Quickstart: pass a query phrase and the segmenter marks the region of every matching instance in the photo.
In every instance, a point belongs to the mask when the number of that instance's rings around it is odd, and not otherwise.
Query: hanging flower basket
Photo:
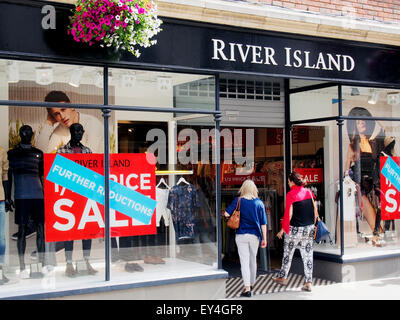
[[[161,31],[160,26],[162,22],[157,16],[157,8],[152,0],[77,0],[76,7],[70,20],[70,25],[68,29],[68,34],[72,35],[75,41],[85,43],[91,46],[97,43],[102,47],[113,47],[131,52],[134,56],[139,57],[140,53],[138,47],[149,47],[156,44],[157,40],[150,40]]]

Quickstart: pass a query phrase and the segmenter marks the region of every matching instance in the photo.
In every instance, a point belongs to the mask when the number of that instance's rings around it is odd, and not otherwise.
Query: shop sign
[[[104,237],[104,167],[102,154],[45,154],[44,162],[45,170],[45,220],[46,242],[99,238]],[[112,237],[151,234],[156,233],[154,209],[156,205],[155,196],[155,158],[148,154],[110,154],[110,224]]]
[[[323,183],[323,168],[296,168],[295,171],[300,174],[307,184],[310,184]]]
[[[267,183],[267,174],[265,173],[252,173],[254,174],[246,175],[225,174],[223,176],[222,185],[241,185],[244,181],[248,179],[253,180],[256,185],[266,185]]]
[[[380,173],[381,189],[382,193],[381,198],[381,219],[384,220],[400,219],[400,157],[380,157],[380,165],[381,175]]]

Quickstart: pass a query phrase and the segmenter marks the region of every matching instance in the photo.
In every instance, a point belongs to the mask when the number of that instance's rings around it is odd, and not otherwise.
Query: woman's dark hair
[[[360,151],[360,137],[359,133],[357,129],[357,125],[356,120],[347,120],[347,132],[349,137],[350,145],[351,149],[358,155]],[[362,107],[354,107],[349,111],[349,116],[355,116],[368,118],[372,117],[371,113],[366,109]],[[368,140],[373,133],[375,129],[375,121],[373,120],[365,119],[366,126],[366,130],[365,135]]]
[[[370,112],[366,109],[362,107],[355,107],[350,110],[348,116],[371,118],[372,118],[372,116]],[[356,120],[347,120],[347,131],[349,138],[350,141],[354,140],[355,136],[359,136],[358,135],[356,124]],[[365,119],[366,123],[366,131],[365,136],[368,138],[366,139],[370,138],[373,133],[375,129],[375,120]]]
[[[293,172],[289,174],[288,179],[296,185],[299,186],[304,186],[306,184],[304,180],[302,178],[300,174],[295,172]]]

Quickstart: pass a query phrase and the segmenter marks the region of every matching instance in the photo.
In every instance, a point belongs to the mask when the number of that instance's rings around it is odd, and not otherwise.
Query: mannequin
[[[93,153],[90,149],[81,144],[81,142],[84,132],[85,132],[82,125],[78,123],[74,123],[69,127],[71,138],[69,142],[64,146],[58,149],[56,153]],[[74,277],[77,273],[72,264],[72,259],[73,245],[74,241],[64,241],[65,251],[65,257],[67,263],[65,272],[66,276],[70,277]],[[91,265],[89,261],[92,239],[86,239],[82,240],[83,254],[84,259],[86,263],[89,275],[95,275],[98,271],[94,269]]]
[[[15,208],[15,222],[18,226],[17,246],[21,273],[20,274],[21,278],[28,278],[29,274],[25,267],[24,257],[26,246],[26,238],[27,226],[30,216],[34,223],[36,231],[36,244],[39,257],[39,262],[44,263],[45,242],[44,233],[44,205],[43,182],[43,152],[31,145],[33,133],[32,127],[25,125],[20,128],[19,133],[21,141],[15,148],[8,151],[8,157],[10,168],[6,195],[7,199],[6,204],[10,210],[13,204],[11,197],[12,177],[15,184],[14,192]]]

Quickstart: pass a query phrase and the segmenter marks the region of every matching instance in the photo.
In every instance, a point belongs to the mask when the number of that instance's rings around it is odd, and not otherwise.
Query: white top
[[[67,144],[70,140],[70,133],[69,128],[59,123],[57,123],[52,126],[45,122],[39,135],[36,139],[35,146],[40,149],[45,153],[55,153],[57,149]],[[83,127],[85,131],[81,143],[85,146],[91,149],[93,153],[104,153],[104,126],[102,122],[94,116],[82,113],[79,113],[79,122]]]
[[[343,205],[344,211],[343,213],[345,222],[346,221],[351,221],[355,220],[356,214],[356,200],[355,202],[356,196],[355,198],[356,194],[357,191],[355,182],[348,176],[346,176],[343,181]]]
[[[170,221],[171,217],[171,213],[169,209],[167,209],[168,198],[169,194],[169,189],[156,188],[156,202],[157,200],[156,209],[156,224],[159,228],[160,224],[161,217],[164,217],[164,220],[165,226],[169,226]]]

